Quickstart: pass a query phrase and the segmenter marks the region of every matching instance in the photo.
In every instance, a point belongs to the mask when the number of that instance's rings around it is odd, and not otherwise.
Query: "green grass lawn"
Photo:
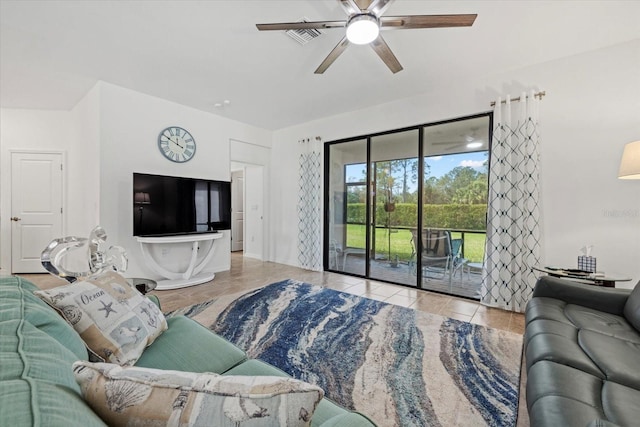
[[[391,251],[390,252],[392,260],[397,255],[401,261],[409,261],[413,252],[412,235],[410,230],[402,229],[391,229],[390,240]],[[471,262],[483,262],[485,241],[486,234],[465,233],[464,240],[464,257]],[[347,247],[361,248],[365,248],[365,226],[356,224],[347,224]],[[389,253],[389,236],[387,228],[376,228],[375,242],[376,254],[381,257],[388,257]],[[461,232],[452,232],[452,239],[461,238]]]

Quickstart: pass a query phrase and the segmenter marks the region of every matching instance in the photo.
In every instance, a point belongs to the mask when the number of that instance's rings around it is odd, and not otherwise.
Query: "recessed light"
[[[222,109],[222,108],[230,106],[231,102],[231,101],[226,99],[222,102],[216,102],[214,105],[215,108]]]
[[[481,142],[471,142],[467,144],[466,147],[471,149],[475,148],[479,148],[483,146],[483,143]]]

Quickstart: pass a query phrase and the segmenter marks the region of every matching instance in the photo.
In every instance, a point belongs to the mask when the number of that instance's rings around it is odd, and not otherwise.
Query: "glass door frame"
[[[422,256],[416,256],[416,280],[414,286],[370,277],[370,261],[369,257],[371,249],[371,214],[372,207],[370,198],[372,189],[371,170],[371,142],[374,137],[410,131],[418,129],[418,172],[419,170],[417,197],[418,214],[416,226],[418,230],[422,230],[424,222],[423,216],[424,188],[424,128],[477,118],[488,117],[489,121],[489,132],[488,151],[491,152],[493,129],[493,111],[488,111],[482,113],[391,130],[387,131],[330,141],[324,144],[324,188],[323,201],[324,205],[323,228],[323,270],[336,273],[369,279],[422,290]],[[361,275],[329,268],[330,224],[330,179],[330,147],[334,145],[366,140],[366,176],[365,229],[365,274]],[[420,254],[422,250],[422,239],[417,239],[416,245],[417,253]],[[489,154],[488,174],[490,174],[491,155]],[[344,209],[345,221],[346,226],[346,208]],[[345,208],[347,203],[345,198]],[[345,181],[345,190],[347,186]]]

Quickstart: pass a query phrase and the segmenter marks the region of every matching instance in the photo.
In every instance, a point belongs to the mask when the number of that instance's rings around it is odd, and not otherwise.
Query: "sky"
[[[486,167],[483,167],[483,163],[487,160],[486,152],[477,152],[473,153],[465,153],[441,156],[428,157],[424,159],[430,167],[430,176],[438,178],[444,175],[457,166],[469,166],[479,171],[486,170]]]
[[[458,166],[468,166],[480,171],[487,169],[483,164],[487,159],[486,150],[479,152],[475,152],[426,157],[425,160],[426,164],[430,166],[430,173],[429,177],[434,177],[439,178]],[[348,182],[364,181],[363,172],[364,168],[362,164],[346,165],[346,174]],[[410,191],[414,191],[417,187],[417,183],[410,185]],[[400,179],[401,174],[395,173],[396,178]]]

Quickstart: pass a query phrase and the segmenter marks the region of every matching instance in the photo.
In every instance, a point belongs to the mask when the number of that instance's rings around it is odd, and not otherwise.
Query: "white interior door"
[[[242,251],[244,247],[243,245],[244,225],[244,174],[242,170],[231,172],[232,221],[231,226],[231,251]]]
[[[11,267],[13,273],[38,273],[47,271],[41,266],[40,257],[41,253],[53,238],[62,237],[62,153],[40,153],[12,152],[11,157],[11,207],[12,235]]]
[[[264,167],[252,165],[245,168],[245,223],[244,250],[245,257],[246,256],[262,260],[264,259],[263,246],[264,225],[263,221],[264,203],[263,190],[264,182]]]

